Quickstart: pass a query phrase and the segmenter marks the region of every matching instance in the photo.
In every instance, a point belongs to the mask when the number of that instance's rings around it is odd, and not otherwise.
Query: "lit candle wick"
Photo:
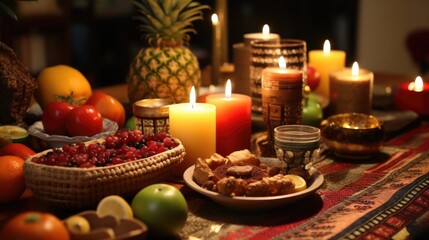
[[[262,32],[264,35],[268,35],[270,33],[270,29],[268,25],[266,23],[263,27]]]
[[[225,96],[228,100],[229,99],[231,98],[232,90],[231,81],[229,78],[226,83],[225,90]]]
[[[330,54],[331,48],[330,42],[329,40],[325,40],[323,48],[323,53],[326,54]]]
[[[286,62],[284,57],[282,55],[279,59],[279,68],[285,69],[286,67]]]
[[[352,75],[354,76],[358,76],[359,74],[359,66],[357,62],[355,61],[352,66]]]
[[[192,86],[190,94],[190,100],[191,108],[194,109],[196,104],[196,95],[194,86]]]

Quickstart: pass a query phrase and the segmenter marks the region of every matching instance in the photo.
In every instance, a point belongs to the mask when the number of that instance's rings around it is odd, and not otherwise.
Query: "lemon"
[[[294,192],[297,192],[305,190],[307,187],[307,185],[305,179],[300,176],[291,174],[287,174],[289,175],[285,175],[284,177],[291,180],[294,184],[295,185]]]
[[[13,143],[14,142],[22,143],[26,141],[29,135],[28,131],[25,129],[21,127],[14,125],[2,125],[4,126],[0,126],[0,138],[6,140],[10,139]]]
[[[126,200],[121,197],[117,195],[111,195],[102,199],[99,203],[96,210],[97,214],[101,217],[103,217],[109,215],[113,216],[120,219],[121,218],[125,218],[129,219],[133,218],[133,212],[130,206]]]
[[[66,219],[65,222],[66,225],[69,230],[74,233],[86,233],[90,232],[91,226],[90,228],[90,224],[87,219],[81,216],[75,215]]]

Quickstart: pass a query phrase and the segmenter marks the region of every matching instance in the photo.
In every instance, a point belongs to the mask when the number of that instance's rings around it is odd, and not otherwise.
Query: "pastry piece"
[[[212,170],[220,166],[225,164],[227,161],[227,159],[221,155],[217,153],[215,153],[211,155],[210,158],[204,160],[206,161],[208,165]]]
[[[246,196],[267,196],[282,195],[292,193],[294,189],[294,183],[289,179],[283,177],[285,175],[279,174],[272,177],[266,177],[259,181],[254,182],[249,184],[246,189]]]
[[[202,186],[209,180],[213,177],[214,177],[214,174],[211,169],[208,165],[206,161],[200,158],[198,158],[196,164],[195,163],[195,168],[193,173],[193,177],[195,181],[198,185]]]
[[[231,196],[243,196],[246,192],[246,188],[248,184],[247,184],[245,180],[238,178],[237,178],[230,176],[231,177],[227,177],[220,179],[217,183],[217,189],[219,193],[224,195]]]
[[[260,164],[260,162],[256,155],[252,154],[248,149],[243,149],[245,150],[236,151],[232,153],[226,157],[228,159],[228,163],[230,163],[233,165],[250,165],[259,166]]]

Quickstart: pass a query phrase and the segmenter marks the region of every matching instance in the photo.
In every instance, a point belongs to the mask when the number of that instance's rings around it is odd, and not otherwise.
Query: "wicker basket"
[[[31,159],[27,159],[24,165],[24,173],[26,186],[33,192],[36,197],[45,201],[51,205],[72,209],[82,209],[96,206],[101,199],[109,195],[120,195],[126,198],[134,195],[145,186],[165,180],[169,176],[172,169],[184,159],[185,154],[185,150],[182,144],[165,152],[146,158],[121,164],[104,167],[82,168],[75,168],[44,165],[32,162]],[[35,155],[37,156],[45,154],[48,150]]]

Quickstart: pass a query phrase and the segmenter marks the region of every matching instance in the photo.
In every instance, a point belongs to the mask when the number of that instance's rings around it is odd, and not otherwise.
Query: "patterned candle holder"
[[[282,39],[277,42],[262,40],[256,40],[251,42],[251,54],[250,77],[250,88],[252,100],[252,111],[256,113],[262,114],[263,110],[262,103],[262,92],[261,88],[262,82],[262,70],[267,67],[278,67],[278,60],[282,55],[285,59],[287,68],[297,69],[303,71],[303,83],[306,84],[307,74],[307,47],[305,41],[296,39]]]
[[[284,172],[288,174],[295,174],[307,179],[310,177],[309,170],[312,164],[313,160],[319,156],[319,144],[321,136],[321,132],[319,128],[305,125],[283,125],[274,129],[275,147],[277,158],[284,164]]]

